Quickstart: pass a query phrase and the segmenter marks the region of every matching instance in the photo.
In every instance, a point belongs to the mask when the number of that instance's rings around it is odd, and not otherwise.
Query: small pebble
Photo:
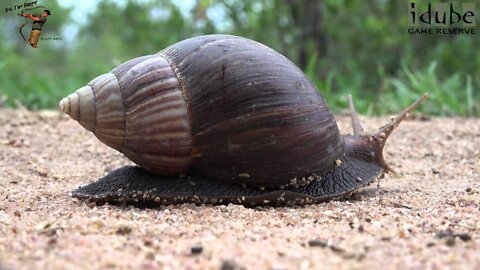
[[[466,242],[466,241],[470,241],[472,238],[472,236],[466,233],[458,233],[454,235],[463,241]]]
[[[118,228],[117,227],[116,234],[119,235],[126,235],[131,233],[132,231],[132,230],[129,226],[123,225]]]
[[[195,255],[198,254],[202,253],[203,249],[203,246],[198,245],[196,246],[192,246],[191,249],[191,254]]]
[[[144,245],[147,246],[152,246],[153,245],[153,241],[150,239],[145,239],[144,241]]]
[[[328,243],[324,241],[316,239],[313,239],[308,241],[308,245],[312,247],[321,246],[319,247],[324,247],[328,246]]]
[[[151,252],[147,252],[145,256],[146,258],[146,259],[150,260],[154,260],[155,258],[155,253],[150,251]]]
[[[332,245],[330,245],[330,249],[335,252],[339,252],[341,253],[346,251],[342,248],[338,246]]]
[[[228,260],[228,259],[223,261],[220,267],[220,270],[245,270],[246,268],[240,265],[234,261],[232,260]]]
[[[449,246],[454,246],[455,244],[455,238],[453,237],[448,237],[446,241],[446,245]]]
[[[335,159],[335,163],[337,167],[341,165],[341,163],[342,163],[340,159],[337,159],[336,161]]]

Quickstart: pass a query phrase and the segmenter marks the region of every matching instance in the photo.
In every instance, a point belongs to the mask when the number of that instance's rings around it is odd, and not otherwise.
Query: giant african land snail
[[[351,100],[350,105],[354,135],[341,135],[334,118],[323,98],[302,71],[282,55],[255,41],[229,35],[209,35],[184,40],[169,47],[156,54],[135,58],[94,79],[90,83],[60,101],[60,108],[109,146],[121,152],[140,167],[123,167],[111,173],[98,181],[74,191],[72,196],[99,201],[123,201],[165,203],[195,202],[200,203],[240,203],[245,205],[303,203],[321,201],[346,194],[368,184],[389,169],[384,161],[382,151],[386,140],[396,126],[428,96],[426,94],[373,135],[364,134]]]

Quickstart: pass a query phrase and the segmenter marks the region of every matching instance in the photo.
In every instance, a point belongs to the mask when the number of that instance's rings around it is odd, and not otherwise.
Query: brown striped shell
[[[345,146],[334,119],[325,101],[301,70],[279,53],[257,42],[238,37],[222,35],[211,35],[189,39],[175,44],[154,55],[144,56],[127,61],[109,72],[100,76],[60,101],[60,108],[106,144],[122,153],[141,167],[163,175],[180,175],[194,172],[223,181],[239,182],[257,186],[276,187],[287,185],[294,179],[308,178],[332,167],[343,154]]]
[[[190,160],[191,134],[185,103],[180,86],[169,63],[162,56],[152,55],[135,59],[121,65],[113,70],[94,79],[89,83],[68,96],[60,102],[60,107],[89,131],[93,132],[98,139],[109,146],[121,152],[138,165],[152,171],[164,174],[180,174],[186,172]]]

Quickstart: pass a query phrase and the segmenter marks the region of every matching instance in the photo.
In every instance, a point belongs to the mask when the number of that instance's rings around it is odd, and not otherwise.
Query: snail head
[[[388,138],[401,122],[429,96],[426,92],[422,97],[410,105],[396,116],[391,118],[389,122],[383,126],[374,134],[366,134],[361,124],[353,103],[351,94],[348,97],[353,130],[353,136],[351,135],[344,136],[347,154],[363,160],[381,165],[387,172],[395,173],[393,169],[386,164],[383,157],[383,149]]]

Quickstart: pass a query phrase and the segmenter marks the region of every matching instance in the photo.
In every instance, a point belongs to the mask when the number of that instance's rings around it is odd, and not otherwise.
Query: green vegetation
[[[284,54],[299,66],[318,87],[332,109],[337,112],[347,109],[346,95],[352,93],[359,113],[371,115],[397,112],[425,92],[429,92],[431,96],[419,110],[432,115],[463,116],[480,116],[480,31],[480,16],[476,16],[477,35],[411,35],[407,32],[408,2],[403,1],[299,0],[197,0],[193,8],[187,9],[168,0],[146,1],[125,0],[121,6],[114,1],[102,1],[84,24],[78,25],[71,21],[73,9],[66,9],[53,0],[47,3],[53,11],[42,33],[42,37],[63,37],[63,41],[41,40],[38,50],[31,49],[18,35],[18,27],[25,20],[12,13],[5,13],[0,17],[2,38],[0,42],[0,96],[8,96],[7,106],[15,106],[16,100],[31,109],[54,108],[61,97],[84,85],[94,77],[111,69],[122,62],[137,56],[154,53],[175,42],[196,35],[216,33],[226,33],[248,37],[261,42]],[[65,39],[72,34],[62,32],[66,26],[79,26],[78,36],[70,43]],[[25,26],[24,33],[29,35],[29,26]],[[7,0],[7,6],[16,2]]]

